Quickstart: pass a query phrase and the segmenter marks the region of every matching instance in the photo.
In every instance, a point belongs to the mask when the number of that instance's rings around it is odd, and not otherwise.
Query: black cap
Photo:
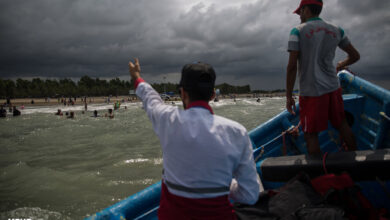
[[[213,89],[215,85],[216,74],[212,66],[209,64],[198,62],[199,63],[187,64],[185,65],[182,70],[181,79],[179,85],[179,86],[184,88],[186,90],[198,90],[198,91],[206,89]]]

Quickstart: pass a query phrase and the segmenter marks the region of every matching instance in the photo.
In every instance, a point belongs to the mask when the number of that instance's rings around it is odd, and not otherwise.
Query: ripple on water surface
[[[62,108],[62,106],[26,108],[19,117],[0,118],[0,219],[16,218],[55,219],[81,219],[113,204],[160,180],[162,167],[162,153],[159,145],[159,141],[153,131],[152,125],[148,119],[140,103],[124,103],[129,108],[114,111],[114,120],[103,117],[92,118],[93,110],[98,110],[100,115],[104,115],[108,108],[112,108],[112,104],[88,105],[88,111],[82,115],[83,106]],[[282,110],[286,102],[281,98],[262,98],[259,103],[256,98],[234,100],[226,99],[210,103],[216,114],[235,120],[242,124],[249,130],[253,129],[278,113]],[[64,111],[75,111],[75,120],[53,115],[59,107]],[[174,103],[180,108],[180,103]]]

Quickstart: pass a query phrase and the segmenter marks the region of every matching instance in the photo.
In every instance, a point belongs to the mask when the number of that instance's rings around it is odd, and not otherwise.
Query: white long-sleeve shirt
[[[252,152],[252,145],[246,130],[243,126],[236,122],[213,114],[211,109],[205,101],[203,106],[193,106],[186,110],[182,110],[177,107],[165,104],[157,92],[147,83],[140,78],[136,83],[136,94],[142,100],[144,108],[153,125],[154,131],[158,135],[163,153],[163,181],[167,186],[170,193],[187,198],[211,198],[228,194],[230,198],[237,202],[248,204],[253,204],[257,201],[259,193],[259,180],[257,174]],[[231,184],[233,177],[238,184]]]

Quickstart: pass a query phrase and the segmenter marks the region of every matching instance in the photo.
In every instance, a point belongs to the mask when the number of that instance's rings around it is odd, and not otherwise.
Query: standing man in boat
[[[252,152],[252,145],[246,130],[241,124],[228,119],[214,115],[213,111],[208,102],[215,97],[214,89],[216,76],[214,70],[211,65],[203,63],[186,64],[182,70],[179,87],[184,110],[180,109],[176,106],[165,104],[158,93],[147,83],[141,78],[139,62],[137,58],[134,63],[129,61],[129,69],[131,77],[134,82],[137,96],[142,100],[144,108],[153,125],[154,130],[160,140],[163,154],[163,176],[161,186],[161,196],[158,214],[159,219],[236,219],[232,206],[229,202],[229,198],[244,204],[255,204],[258,198],[260,189],[260,181],[257,174]]]
[[[307,144],[309,154],[321,154],[318,138],[318,133],[327,129],[328,121],[339,131],[342,139],[346,144],[349,150],[356,150],[356,140],[345,118],[343,102],[337,72],[358,61],[360,58],[359,52],[353,46],[345,34],[343,29],[327,22],[319,18],[323,4],[322,0],[301,0],[300,6],[293,12],[300,16],[301,24],[292,29],[289,39],[288,45],[289,59],[287,68],[286,99],[286,104],[287,110],[294,115],[295,102],[292,96],[292,93],[295,82],[297,70],[298,70],[299,84],[300,121],[304,132],[304,137]],[[339,47],[349,55],[346,59],[337,63],[337,68],[333,64],[336,47]]]

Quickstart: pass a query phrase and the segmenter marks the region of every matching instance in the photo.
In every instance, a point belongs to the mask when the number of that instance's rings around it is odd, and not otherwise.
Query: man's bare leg
[[[344,119],[341,124],[339,130],[338,128],[341,137],[342,139],[346,144],[348,148],[348,151],[355,151],[357,148],[356,140],[351,128],[350,127],[347,122],[346,119]]]
[[[304,137],[306,142],[307,148],[309,155],[321,155],[321,151],[320,149],[318,137],[318,133],[304,133]]]

